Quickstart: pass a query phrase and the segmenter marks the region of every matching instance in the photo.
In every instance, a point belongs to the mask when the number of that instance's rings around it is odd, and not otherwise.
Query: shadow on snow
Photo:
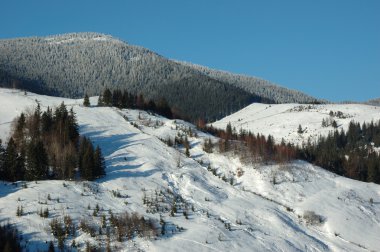
[[[105,158],[106,164],[106,177],[99,179],[98,182],[104,182],[120,178],[127,177],[148,177],[161,170],[157,168],[153,168],[148,170],[137,170],[145,164],[144,162],[138,163],[138,157],[130,155],[125,148],[130,147],[136,145],[138,141],[130,139],[137,135],[137,133],[132,133],[112,135],[106,135],[106,130],[97,131],[93,131],[89,130],[87,125],[83,125],[85,126],[81,126],[80,132],[87,137],[89,137],[95,146],[99,145]]]

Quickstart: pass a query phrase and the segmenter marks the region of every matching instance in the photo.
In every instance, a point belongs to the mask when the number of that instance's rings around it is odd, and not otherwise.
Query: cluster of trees
[[[337,122],[332,117],[329,117],[325,119],[324,117],[322,120],[322,127],[327,127],[332,126],[333,128],[337,128],[338,126]]]
[[[66,215],[62,218],[55,218],[50,221],[51,232],[57,240],[58,248],[62,251],[71,250],[64,245],[67,239],[72,238],[71,248],[78,248],[75,239],[76,233],[78,229],[92,237],[101,236],[106,235],[106,247],[89,248],[89,244],[86,244],[86,251],[111,251],[111,241],[116,240],[119,242],[123,242],[127,240],[130,240],[138,236],[141,237],[152,238],[160,236],[158,221],[153,219],[142,216],[135,212],[131,213],[126,212],[122,214],[113,214],[111,210],[108,218],[104,213],[98,221],[94,221],[91,219],[80,219],[79,224],[76,224],[70,216]],[[54,246],[51,242],[51,246],[54,247]]]
[[[229,123],[225,130],[216,129],[211,126],[206,126],[204,122],[200,121],[197,127],[220,138],[217,146],[220,152],[232,151],[241,156],[243,160],[247,160],[255,162],[266,162],[270,161],[282,163],[297,159],[305,160],[337,174],[365,182],[372,182],[380,184],[380,153],[374,149],[380,147],[380,121],[376,123],[372,122],[362,124],[351,122],[347,131],[337,130],[331,132],[325,137],[321,136],[315,143],[309,142],[302,146],[294,146],[283,141],[279,144],[275,144],[273,137],[270,135],[266,137],[262,135],[249,132],[241,129],[239,133]],[[205,141],[204,150],[208,152],[212,152],[214,145],[210,139]]]
[[[144,98],[144,95],[141,93],[137,95],[130,93],[126,90],[121,91],[120,89],[116,89],[111,92],[107,87],[99,97],[98,106],[112,106],[120,108],[139,109],[144,110],[148,110],[164,116],[170,119],[173,118],[180,118],[181,116],[179,111],[177,109],[177,112],[169,106],[165,98],[161,98],[156,102],[153,100]],[[85,99],[86,102],[86,96]]]
[[[264,135],[256,134],[256,135],[249,131],[241,130],[238,132],[228,122],[226,130],[216,129],[211,126],[205,126],[201,122],[198,127],[220,138],[220,139],[217,145],[220,152],[234,151],[241,156],[243,160],[248,160],[254,162],[268,162],[273,161],[281,163],[293,160],[296,156],[296,150],[290,144],[286,144],[283,140],[280,144],[276,144],[272,136],[265,137]],[[204,145],[205,151],[210,152],[212,151],[213,147],[211,140],[207,140]]]
[[[81,177],[82,179],[92,180],[105,174],[105,165],[103,156],[99,147],[94,148],[90,140],[79,135],[76,117],[72,109],[69,112],[63,102],[61,105],[54,110],[48,107],[46,111],[42,112],[39,104],[34,110],[26,113],[22,113],[14,122],[12,129],[12,134],[5,148],[0,141],[0,179],[9,181],[26,180],[57,179],[72,179]]]
[[[115,215],[111,215],[110,219],[110,223],[113,228],[119,242],[123,242],[125,240],[131,240],[136,236],[147,237],[149,238],[157,236],[159,234],[156,229],[155,222],[153,219],[146,219],[135,212],[131,214],[126,212],[123,214]]]
[[[297,157],[322,167],[333,172],[350,178],[367,182],[372,182],[380,184],[380,153],[376,151],[374,147],[380,147],[380,121],[376,123],[373,122],[360,124],[351,121],[347,131],[339,130],[332,131],[327,137],[321,136],[316,143],[309,142],[305,145],[298,148],[298,153]]]
[[[105,162],[101,150],[99,146],[94,147],[91,141],[86,137],[82,137],[80,140],[79,150],[78,157],[78,166],[81,178],[87,180],[92,180],[101,177],[105,175]]]

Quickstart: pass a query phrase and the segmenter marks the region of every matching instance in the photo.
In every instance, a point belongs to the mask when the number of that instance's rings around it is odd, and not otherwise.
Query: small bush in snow
[[[318,215],[313,211],[305,211],[303,215],[303,218],[307,224],[313,225],[317,225],[323,223],[324,220],[322,216]]]
[[[244,170],[242,168],[238,168],[237,171],[237,177],[241,177],[244,173]]]
[[[21,207],[19,206],[17,207],[16,216],[21,217],[19,216],[23,216],[24,212],[24,209],[22,205]]]

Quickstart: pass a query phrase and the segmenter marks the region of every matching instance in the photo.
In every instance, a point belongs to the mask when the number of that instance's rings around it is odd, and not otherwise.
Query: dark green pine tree
[[[66,121],[67,117],[68,117],[68,113],[66,105],[62,102],[59,107],[56,108],[54,114],[54,121],[58,130],[60,135],[61,134],[62,126],[63,128],[63,123],[60,123]]]
[[[31,119],[30,132],[32,139],[39,139],[40,135],[41,117],[41,111],[40,104],[38,104]]]
[[[16,172],[15,172],[17,180],[24,180],[25,178],[25,161],[26,163],[25,150],[23,146],[20,149],[19,153],[17,157],[16,164]]]
[[[26,118],[24,112],[23,114],[22,112],[17,121],[16,127],[13,135],[14,139],[15,142],[19,145],[23,143],[24,141],[24,130],[26,126]]]
[[[8,143],[5,153],[4,168],[5,176],[5,180],[11,181],[15,181],[19,179],[23,179],[17,176],[17,157],[18,157],[16,144],[15,143],[12,137],[11,137]]]
[[[105,175],[105,161],[100,148],[98,145],[95,150],[94,157],[94,177],[97,178],[101,177]]]
[[[42,141],[38,140],[36,141],[32,141],[27,147],[26,163],[27,163],[25,178],[27,180],[35,180],[46,179],[48,175],[48,158],[43,144]]]
[[[124,89],[122,96],[122,108],[127,108],[129,103],[129,93],[125,90]]]
[[[367,181],[369,182],[380,183],[380,160],[379,156],[375,153],[371,153],[368,157],[368,176]]]
[[[153,100],[149,100],[148,105],[147,103],[147,107],[146,109],[150,111],[154,111],[153,112],[157,111],[156,105],[154,101]]]
[[[113,91],[112,96],[112,106],[119,107],[117,108],[122,108],[122,94],[121,90],[117,89]]]
[[[84,97],[83,106],[88,107],[90,106],[90,102],[89,97],[87,94],[87,92]]]
[[[94,169],[94,153],[93,146],[91,142],[88,142],[88,144],[84,153],[83,160],[84,167],[82,177],[87,180],[92,180],[95,178]]]
[[[47,133],[52,129],[53,125],[53,118],[52,109],[48,107],[47,110],[48,111],[43,112],[41,118],[41,125],[42,133]]]
[[[68,133],[69,137],[72,142],[77,142],[77,141],[79,137],[79,127],[77,121],[76,116],[73,110],[73,108],[71,108],[69,113],[68,120]]]
[[[297,131],[298,134],[302,134],[303,132],[302,126],[299,124]]]
[[[80,174],[82,179],[89,180],[93,180],[95,176],[93,170],[94,172],[94,152],[92,143],[85,137],[83,137],[82,142],[81,140],[79,159],[79,168]]]
[[[226,131],[227,139],[230,139],[232,135],[232,127],[230,122],[229,122],[226,127]]]
[[[103,102],[104,106],[111,106],[112,104],[112,94],[110,90],[110,88],[109,90],[108,88],[104,90],[103,95]]]
[[[4,169],[5,169],[4,162],[5,164],[5,149],[2,144],[2,140],[0,138],[0,180],[5,180],[5,175],[6,173]]]
[[[161,98],[157,103],[157,112],[162,115],[166,117],[167,118],[171,119],[173,116],[171,109],[168,103],[165,98]]]
[[[79,171],[82,177],[82,175],[84,167],[83,161],[84,153],[85,153],[88,139],[85,137],[81,137],[80,139],[78,155],[78,165]]]

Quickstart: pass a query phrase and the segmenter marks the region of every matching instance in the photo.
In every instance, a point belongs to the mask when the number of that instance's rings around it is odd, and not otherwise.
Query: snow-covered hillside
[[[359,104],[335,104],[313,105],[291,104],[277,104],[273,105],[254,103],[235,113],[211,124],[215,127],[225,129],[229,121],[238,131],[241,129],[249,130],[254,133],[260,133],[266,135],[272,135],[278,143],[283,137],[286,142],[302,145],[301,144],[309,139],[313,141],[318,139],[319,135],[327,135],[330,131],[334,129],[329,122],[327,127],[322,127],[322,120],[336,121],[338,130],[342,129],[347,130],[349,123],[353,120],[360,123],[380,120],[380,108],[375,106]],[[300,124],[304,133],[298,133],[298,128]],[[329,115],[332,110],[332,116]]]
[[[380,245],[380,185],[360,182],[337,176],[304,162],[298,161],[289,164],[275,165],[244,164],[231,154],[205,153],[202,149],[203,141],[210,137],[214,141],[218,140],[197,130],[193,125],[179,120],[171,120],[139,110],[121,110],[105,107],[82,107],[82,101],[27,94],[6,89],[0,89],[0,110],[1,138],[5,138],[9,132],[10,121],[25,108],[36,105],[36,100],[40,102],[43,108],[64,102],[73,107],[77,115],[81,133],[89,137],[95,144],[99,144],[106,158],[107,176],[94,182],[68,181],[44,181],[13,184],[2,182],[0,186],[0,221],[14,223],[20,230],[24,237],[23,241],[30,250],[46,249],[48,245],[45,241],[55,240],[48,225],[52,218],[70,215],[76,224],[83,218],[100,226],[101,216],[93,216],[94,207],[99,204],[101,214],[109,218],[110,213],[133,212],[158,220],[163,219],[170,233],[156,239],[136,238],[132,241],[118,242],[113,240],[112,245],[115,251],[316,251],[379,251]],[[87,240],[95,246],[105,246],[105,234],[92,237],[78,227],[75,238],[69,237],[65,240],[68,247],[74,239],[82,250]],[[177,198],[178,211],[172,217],[169,211],[157,212],[143,201],[170,202]],[[190,157],[185,156],[183,147],[170,147],[160,140],[172,139],[177,135],[187,135],[190,143]],[[50,218],[41,218],[38,214],[39,208],[49,208]],[[25,214],[20,217],[16,217],[16,208],[23,205]],[[189,213],[187,218],[182,214],[185,210]],[[96,98],[92,98],[90,102],[95,103]]]

